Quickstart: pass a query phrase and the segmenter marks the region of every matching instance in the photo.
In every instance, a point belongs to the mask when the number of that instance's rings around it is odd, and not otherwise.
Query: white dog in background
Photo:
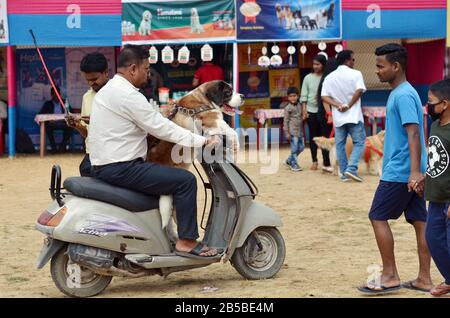
[[[197,9],[196,8],[192,8],[191,11],[191,33],[200,33],[204,32],[203,26],[201,25]]]
[[[151,25],[152,15],[150,11],[149,10],[145,10],[142,15],[142,19],[138,30],[139,34],[143,36],[150,35],[151,33]]]

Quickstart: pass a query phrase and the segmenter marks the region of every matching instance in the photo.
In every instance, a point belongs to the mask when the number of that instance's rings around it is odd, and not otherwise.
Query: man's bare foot
[[[397,276],[389,275],[381,275],[381,279],[380,281],[382,286],[388,287],[392,287],[399,286],[401,282],[399,277]]]
[[[429,292],[433,286],[431,280],[429,280],[425,281],[418,278],[417,279],[406,282],[402,284],[403,289],[404,288],[418,291]]]
[[[450,285],[449,285],[444,282],[438,285],[433,287],[430,291],[430,293],[434,296],[440,296],[444,295],[448,293],[450,293]]]

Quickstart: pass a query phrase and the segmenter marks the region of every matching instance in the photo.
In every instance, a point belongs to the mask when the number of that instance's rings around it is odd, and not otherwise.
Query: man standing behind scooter
[[[84,77],[90,88],[83,96],[81,111],[82,120],[69,117],[66,121],[68,125],[78,130],[79,132],[85,140],[85,149],[86,153],[79,167],[80,175],[83,176],[91,176],[91,164],[89,156],[89,149],[87,140],[88,138],[89,122],[89,118],[91,114],[93,100],[96,93],[109,81],[108,66],[106,57],[102,54],[98,52],[90,53],[83,57],[80,64],[80,69]]]
[[[207,138],[195,134],[173,123],[151,107],[145,97],[138,90],[146,84],[149,70],[148,51],[138,46],[126,45],[119,54],[117,64],[117,73],[96,95],[93,102],[88,141],[93,176],[113,185],[128,188],[151,195],[173,195],[178,225],[178,233],[179,239],[176,244],[175,251],[188,253],[198,257],[217,257],[217,250],[204,246],[196,241],[198,237],[197,216],[197,187],[195,175],[186,170],[162,166],[151,162],[143,161],[147,154],[147,133],[163,140],[190,147],[201,147],[205,145],[213,145],[218,142],[218,138]]]

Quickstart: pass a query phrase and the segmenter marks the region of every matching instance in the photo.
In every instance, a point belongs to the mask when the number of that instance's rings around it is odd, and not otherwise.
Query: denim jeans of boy
[[[362,121],[357,124],[349,123],[339,127],[335,127],[335,135],[336,151],[340,172],[343,175],[347,171],[353,173],[357,173],[358,168],[358,164],[361,158],[365,143],[365,134],[364,125]],[[345,148],[348,134],[350,135],[353,142],[353,149],[348,162]]]
[[[449,207],[449,203],[443,203],[431,202],[429,203],[425,235],[428,247],[431,255],[438,269],[444,278],[446,284],[450,284],[450,220],[447,215],[447,212]]]
[[[289,163],[297,163],[297,158],[299,154],[303,151],[305,147],[304,140],[303,136],[297,137],[291,136],[290,147],[291,145],[291,153],[289,157],[288,158]]]

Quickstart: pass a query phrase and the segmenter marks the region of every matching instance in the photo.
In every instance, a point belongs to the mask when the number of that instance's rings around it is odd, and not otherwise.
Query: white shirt
[[[6,119],[8,116],[8,107],[5,102],[4,102],[0,100],[0,119]]]
[[[361,72],[353,69],[345,65],[340,65],[337,69],[328,75],[325,79],[322,86],[321,97],[326,96],[331,97],[341,104],[348,104],[357,90],[362,89],[364,93],[366,89],[364,82],[363,77]],[[361,99],[359,99],[352,107],[345,112],[340,112],[336,107],[332,107],[333,122],[335,127],[339,127],[345,124],[351,123],[356,124],[359,122],[364,122],[361,107]]]
[[[205,142],[205,137],[196,135],[172,122],[153,109],[139,90],[123,77],[116,74],[95,96],[92,105],[92,111],[90,119],[88,144],[90,151],[90,159],[93,166],[133,160],[139,158],[145,158],[147,153],[147,133],[160,139],[190,147],[201,147]]]
[[[82,100],[81,113],[81,117],[85,116],[89,117],[91,116],[93,100],[96,94],[96,90],[95,92],[91,87],[83,96]],[[85,127],[88,132],[88,135],[85,140],[86,152],[88,155],[89,153],[89,148],[88,144],[89,134],[89,124],[85,123],[84,121],[80,121],[81,125]]]

